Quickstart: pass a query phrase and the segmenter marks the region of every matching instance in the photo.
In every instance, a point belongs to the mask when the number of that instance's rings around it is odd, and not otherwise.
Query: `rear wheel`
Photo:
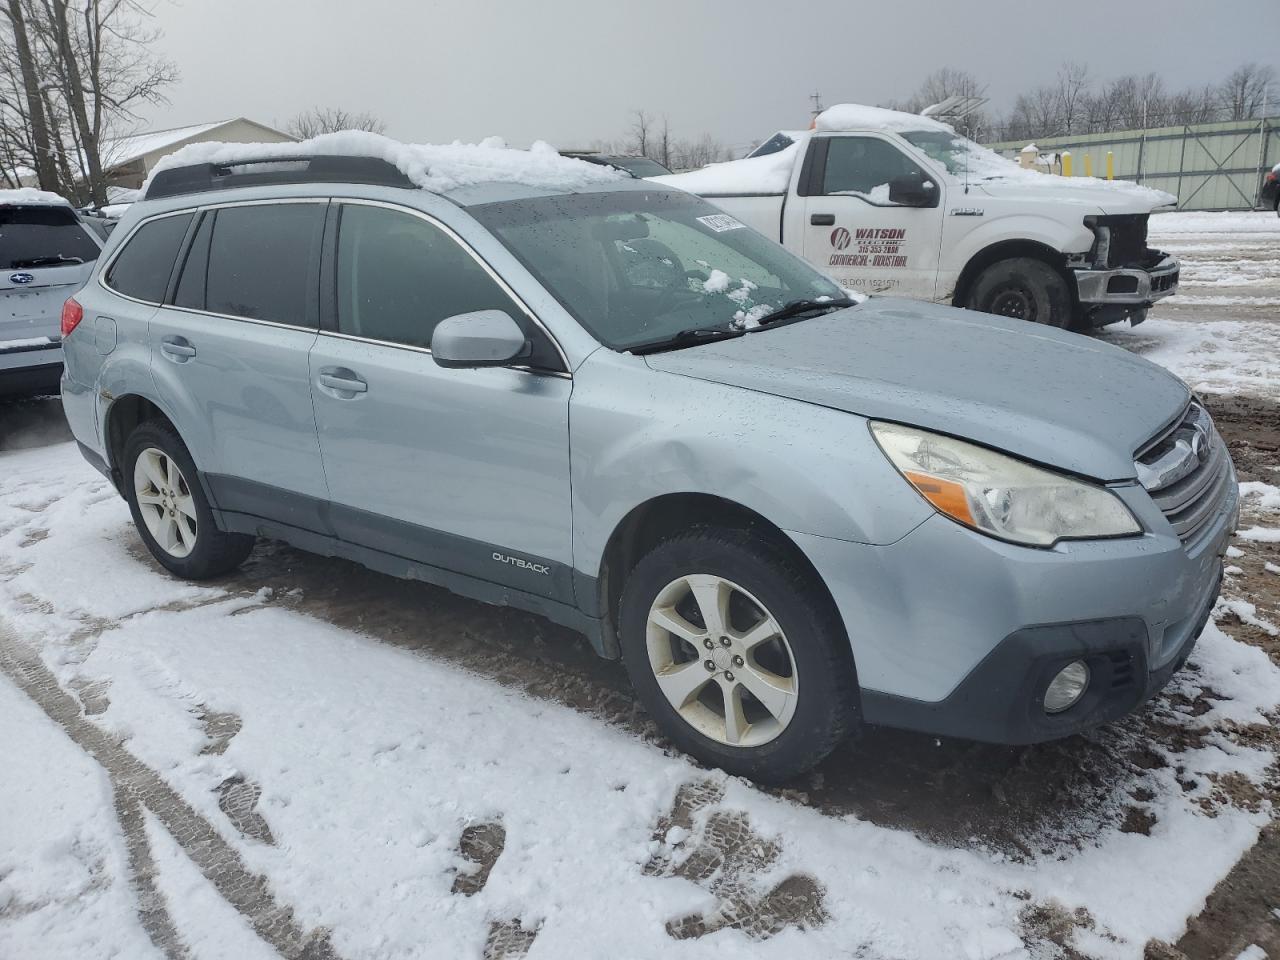
[[[127,441],[122,465],[127,500],[140,535],[155,559],[172,572],[185,578],[197,580],[220,576],[238,567],[252,549],[254,537],[227,533],[217,529],[193,461],[177,433],[167,423],[148,421],[136,428]]]
[[[856,682],[847,639],[828,595],[787,552],[753,532],[697,527],[652,549],[635,567],[625,585],[620,616],[623,660],[642,703],[676,745],[699,759],[733,773],[765,781],[785,781],[813,767],[856,725]]]
[[[1042,261],[1029,258],[1014,258],[997,262],[983,270],[972,286],[966,306],[970,309],[1061,328],[1070,327],[1073,315],[1071,295],[1064,277],[1055,269]]]

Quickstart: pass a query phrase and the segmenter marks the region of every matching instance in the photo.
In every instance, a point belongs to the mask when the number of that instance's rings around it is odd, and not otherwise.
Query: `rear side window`
[[[317,285],[316,279],[326,206],[322,203],[281,203],[219,208],[213,219],[206,264],[193,248],[178,289],[185,306],[199,302],[198,278],[189,284],[187,274],[205,266],[204,309],[211,312],[299,326],[315,326]]]
[[[123,295],[147,302],[159,304],[163,301],[176,256],[193,216],[189,213],[152,220],[143,224],[132,236],[110,266],[106,278],[107,285]]]
[[[89,262],[98,259],[100,247],[88,234],[70,207],[50,205],[46,206],[0,206],[0,269],[23,269]]]
[[[360,337],[426,348],[439,321],[458,314],[488,309],[503,310],[525,329],[534,343],[533,366],[548,366],[555,362],[548,343],[534,331],[531,321],[489,274],[451,235],[419,217],[378,207],[351,204],[343,208],[338,235],[337,266],[338,321],[340,332]]]
[[[190,247],[175,294],[175,306],[204,310],[205,306],[205,296],[208,268],[210,240],[215,217],[213,212],[205,213]]]

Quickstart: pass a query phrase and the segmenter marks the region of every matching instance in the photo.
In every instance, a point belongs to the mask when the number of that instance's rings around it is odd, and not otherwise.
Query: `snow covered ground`
[[[1171,369],[1199,391],[1213,393],[1244,392],[1259,396],[1280,398],[1280,219],[1270,212],[1232,213],[1187,212],[1155,215],[1150,221],[1149,244],[1177,256],[1183,265],[1178,295],[1157,305],[1147,322],[1131,329],[1126,323],[1108,328],[1100,335]]]
[[[1060,940],[1085,957],[1139,958],[1149,937],[1173,941],[1272,816],[1264,796],[1280,699],[1280,671],[1261,649],[1207,626],[1190,665],[1150,711],[1048,750],[1015,752],[1012,764],[1033,770],[1048,755],[1064,823],[1000,826],[1013,840],[905,825],[891,810],[852,814],[817,799],[835,789],[818,775],[791,791],[769,792],[693,765],[620,716],[569,702],[536,672],[550,642],[535,618],[506,615],[381,577],[382,600],[356,617],[336,617],[310,594],[360,589],[346,564],[262,548],[254,567],[220,585],[194,586],[171,579],[145,556],[124,504],[67,442],[0,454],[0,958],[49,958],[587,958],[706,957],[1027,960],[1064,956]],[[1279,380],[1266,311],[1218,320],[1193,283],[1185,289],[1187,305],[1106,335],[1211,389],[1274,395]],[[1238,217],[1267,240],[1242,245],[1227,218],[1183,230],[1173,214],[1152,236],[1186,258],[1191,280],[1210,276],[1218,254],[1261,264],[1271,229],[1260,218]],[[923,780],[899,782],[902,794],[940,795],[995,753],[906,738],[932,768]],[[855,753],[844,787],[855,799],[897,772],[889,751]],[[1280,490],[1256,481],[1247,486],[1251,527],[1280,528]],[[1109,774],[1083,807],[1072,804],[1071,777],[1101,757]],[[499,669],[471,668],[443,651],[478,647],[480,665],[496,623],[503,634]],[[1229,581],[1220,621],[1268,621]],[[995,785],[972,806],[995,825],[1017,804]],[[398,615],[394,595],[419,595],[418,617]],[[384,625],[388,610],[410,640],[399,643]],[[1241,547],[1270,549],[1263,537]]]

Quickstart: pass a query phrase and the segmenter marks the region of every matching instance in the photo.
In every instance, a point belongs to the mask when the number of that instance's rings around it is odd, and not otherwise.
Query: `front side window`
[[[163,301],[174,262],[193,215],[187,213],[159,218],[145,223],[130,237],[125,246],[112,263],[106,277],[107,285],[123,295],[151,303],[159,303]]]
[[[25,269],[83,263],[96,260],[100,251],[99,245],[90,237],[70,206],[52,205],[0,206],[0,269]]]
[[[178,289],[178,299],[185,305],[215,313],[306,327],[315,327],[316,278],[326,206],[321,203],[280,203],[221,208],[213,212],[206,262],[202,250],[194,248],[188,257]],[[198,271],[204,267],[205,289],[201,297]]]
[[[433,223],[412,214],[368,205],[350,204],[343,207],[339,224],[336,269],[339,332],[354,336],[429,349],[432,335],[439,321],[460,314],[489,309],[502,310],[525,328],[535,345],[534,366],[551,365],[547,344],[532,330],[528,317],[476,259],[453,237]]]
[[[823,193],[827,195],[848,195],[857,196],[876,204],[888,205],[891,180],[910,175],[925,180],[923,169],[892,144],[875,137],[845,136],[830,138],[823,182]]]
[[[619,351],[641,346],[685,331],[750,323],[797,299],[842,299],[841,287],[774,242],[699,198],[676,191],[634,191],[564,195],[487,204],[469,208],[597,340]]]

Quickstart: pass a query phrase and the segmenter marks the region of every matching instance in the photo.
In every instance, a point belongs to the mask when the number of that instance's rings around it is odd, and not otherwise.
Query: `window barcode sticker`
[[[700,222],[717,233],[737,229],[744,228],[745,225],[732,216],[725,214],[714,214],[695,218]]]

